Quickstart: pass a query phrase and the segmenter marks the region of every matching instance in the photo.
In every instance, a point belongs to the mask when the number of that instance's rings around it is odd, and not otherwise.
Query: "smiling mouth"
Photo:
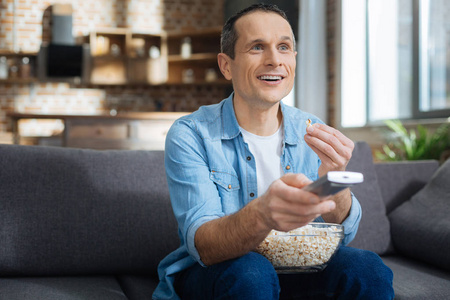
[[[269,82],[273,82],[280,81],[284,79],[284,77],[277,75],[263,75],[258,77],[256,77],[260,80]]]

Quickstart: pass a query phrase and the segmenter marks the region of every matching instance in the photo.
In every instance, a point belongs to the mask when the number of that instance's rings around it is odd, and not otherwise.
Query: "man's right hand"
[[[272,183],[266,193],[257,199],[262,221],[266,225],[268,229],[273,229],[283,231],[288,231],[308,224],[319,216],[330,212],[335,209],[335,202],[326,198],[321,200],[317,195],[300,189],[311,182],[305,175],[288,173]]]
[[[320,215],[332,211],[335,207],[335,202],[326,198],[321,200],[313,194],[300,189],[311,182],[307,177],[301,174],[287,174],[273,182],[265,194],[252,201],[237,213],[207,222],[198,228],[195,237],[195,244],[202,261],[206,265],[210,265],[241,256],[255,249],[264,239],[272,229],[287,231],[306,225]]]

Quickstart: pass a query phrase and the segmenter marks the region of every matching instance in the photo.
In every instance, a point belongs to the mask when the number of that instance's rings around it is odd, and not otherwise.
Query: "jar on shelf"
[[[192,54],[191,39],[190,37],[186,37],[182,40],[181,49],[181,57],[184,58],[189,58],[191,55]]]
[[[112,44],[110,48],[110,54],[113,56],[117,57],[121,55],[121,50],[120,46],[116,44]]]
[[[15,60],[13,59],[11,59],[8,64],[9,66],[9,78],[12,79],[17,79],[19,76],[19,67],[17,65]]]
[[[156,59],[160,57],[160,51],[158,47],[156,46],[151,46],[149,50],[149,57],[152,59]]]
[[[205,71],[205,81],[208,82],[213,82],[217,80],[217,74],[214,68],[210,68]]]
[[[193,83],[195,81],[194,72],[192,69],[184,69],[182,75],[182,82],[185,83]]]
[[[8,67],[7,58],[5,56],[1,56],[3,57],[0,57],[0,79],[7,79],[8,77]]]
[[[23,78],[30,78],[31,76],[31,72],[30,59],[27,57],[23,57],[21,61],[20,70],[19,68],[20,77]]]

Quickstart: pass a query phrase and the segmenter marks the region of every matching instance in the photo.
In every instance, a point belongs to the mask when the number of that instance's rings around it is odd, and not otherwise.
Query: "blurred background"
[[[428,158],[447,159],[449,147],[450,81],[450,2],[443,0],[283,0],[276,1],[236,0],[53,0],[0,0],[0,143],[14,143],[104,149],[163,149],[165,134],[175,119],[204,105],[217,103],[230,94],[233,86],[221,76],[216,60],[219,46],[221,28],[228,17],[248,5],[259,2],[274,3],[287,12],[297,40],[297,74],[294,90],[283,102],[315,114],[330,125],[336,127],[354,140],[364,140],[371,145],[376,159],[419,159]]]

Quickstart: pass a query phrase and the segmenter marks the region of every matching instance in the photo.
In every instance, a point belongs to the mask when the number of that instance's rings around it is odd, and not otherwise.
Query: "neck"
[[[281,124],[282,120],[282,116],[281,107],[279,102],[267,107],[261,107],[249,106],[246,102],[233,99],[234,108],[237,120],[240,126],[247,131],[256,135],[263,136],[269,136],[273,134],[277,131]]]

